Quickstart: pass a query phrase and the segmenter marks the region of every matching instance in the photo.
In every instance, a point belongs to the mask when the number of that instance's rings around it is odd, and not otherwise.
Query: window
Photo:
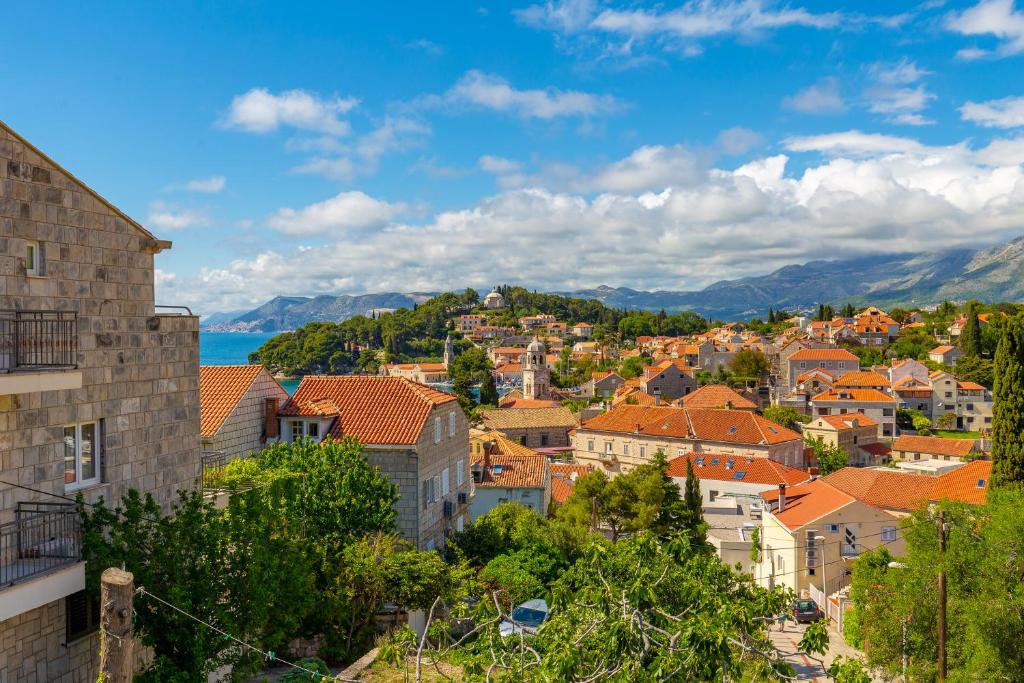
[[[889,417],[894,415],[894,409],[890,408],[883,408],[883,416]]]
[[[70,490],[100,483],[100,462],[101,452],[99,423],[89,422],[64,427],[64,437],[65,489]]]
[[[306,435],[311,438],[315,439],[319,438],[319,422],[310,422],[306,424]]]
[[[639,455],[641,458],[645,457],[646,453],[646,448],[644,445],[640,445],[639,448]]]
[[[622,452],[624,456],[628,456],[629,454],[629,445],[627,444],[623,444],[622,451]]]
[[[681,448],[677,448],[676,453],[677,456],[682,456],[684,453],[683,449]]]
[[[426,542],[425,546],[425,550],[429,552],[429,551],[433,551],[435,548],[435,543],[434,539],[431,539]]]
[[[456,487],[460,489],[463,485],[465,479],[464,474],[465,467],[464,460],[458,460],[456,467]]]
[[[456,415],[454,411],[449,413],[448,420],[448,427],[449,437],[453,437],[455,435],[456,425]]]
[[[441,496],[448,495],[450,491],[450,473],[449,468],[445,468],[442,473],[441,478]]]
[[[422,495],[423,507],[426,508],[429,503],[432,502],[433,494],[433,479],[427,479],[422,482]]]
[[[838,533],[839,529],[839,524],[829,524],[825,526],[830,533]]]
[[[66,629],[66,642],[70,643],[98,630],[100,622],[100,596],[88,590],[82,590],[65,597]]]
[[[464,529],[464,516],[459,516],[456,520],[456,531],[461,533]]]
[[[975,410],[974,409],[974,405],[972,403],[968,403],[967,405],[966,403],[966,410],[971,411]]]
[[[26,271],[27,275],[34,276],[40,275],[40,269],[39,246],[37,242],[26,242],[25,260],[26,266]]]
[[[896,527],[883,527],[881,533],[881,539],[883,542],[896,541]]]
[[[805,369],[806,367],[806,362],[804,361],[800,361],[799,365],[800,369]]]
[[[613,446],[612,442],[605,442],[605,453],[610,454],[613,452]]]
[[[952,396],[952,392],[948,391],[944,394],[946,398],[951,398]]]
[[[304,423],[301,421],[291,421],[290,424],[291,441],[297,441],[301,439],[304,433]]]
[[[434,417],[434,444],[439,443],[441,439],[442,430],[441,417]]]
[[[709,502],[715,502],[715,501],[719,494],[719,492],[715,490],[710,490],[709,493]]]
[[[546,433],[542,433],[540,439],[542,448],[543,447],[547,447],[549,444],[549,435]]]

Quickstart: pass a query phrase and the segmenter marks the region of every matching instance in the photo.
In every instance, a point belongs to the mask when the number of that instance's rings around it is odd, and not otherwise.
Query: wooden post
[[[101,620],[100,643],[100,680],[104,683],[131,683],[133,676],[132,620],[132,606],[135,589],[133,575],[118,568],[108,568],[102,573],[100,614]]]

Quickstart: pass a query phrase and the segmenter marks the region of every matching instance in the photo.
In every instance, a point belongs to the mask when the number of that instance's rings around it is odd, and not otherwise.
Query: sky
[[[433,291],[511,283],[549,292],[608,285],[650,289],[692,289],[813,259],[989,246],[1024,234],[1024,1],[924,2],[713,0],[655,3],[589,0],[495,3],[105,2],[100,10],[78,2],[11,4],[0,59],[0,118],[174,248],[157,256],[157,303],[189,306],[203,314],[252,308],[276,295]]]

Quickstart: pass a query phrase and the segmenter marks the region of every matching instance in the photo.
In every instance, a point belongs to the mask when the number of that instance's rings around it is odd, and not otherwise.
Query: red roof
[[[907,511],[913,511],[928,501],[937,480],[936,477],[885,469],[845,467],[825,477],[824,481],[866,503],[879,507]]]
[[[796,530],[821,518],[855,501],[854,497],[832,486],[820,478],[795,487],[788,487],[785,493],[785,509],[774,512],[775,518],[790,530]],[[777,488],[762,492],[761,497],[767,501],[777,501],[779,492]]]
[[[805,361],[835,360],[842,361],[854,361],[859,363],[858,357],[848,350],[839,348],[806,348],[793,353],[788,360]]]
[[[815,402],[835,402],[839,401],[860,402],[873,402],[896,403],[896,398],[876,389],[852,388],[837,388],[824,391],[814,396],[811,400]]]
[[[690,408],[726,408],[731,404],[732,409],[756,409],[757,405],[728,386],[708,384],[701,387],[679,399],[683,406]]]
[[[822,420],[839,430],[853,429],[852,421],[855,419],[860,427],[868,427],[877,426],[878,423],[860,411],[854,413],[850,413],[834,415],[820,416]]]
[[[892,448],[896,451],[913,452],[947,456],[964,457],[974,451],[976,442],[970,439],[949,439],[938,437],[911,435],[901,435],[894,443]]]
[[[255,379],[264,369],[262,365],[226,365],[222,366],[200,366],[200,410],[201,414],[200,435],[206,437],[214,436],[252,384]]]
[[[811,477],[806,471],[784,465],[763,457],[754,458],[731,455],[722,455],[702,453],[698,454],[692,453],[685,456],[675,458],[668,462],[668,475],[674,477],[683,478],[687,476],[687,459],[692,463],[695,476],[701,480],[732,481],[770,486],[782,483],[792,486],[808,481]]]
[[[991,476],[992,461],[974,460],[952,471],[938,477],[931,494],[931,500],[951,500],[964,502],[972,504],[984,504],[987,500],[987,493]]]
[[[885,387],[890,385],[890,381],[885,377],[873,371],[854,371],[845,374],[838,378],[835,384],[836,387]]]
[[[442,392],[401,377],[392,377],[347,375],[343,376],[306,376],[280,413],[285,416],[316,416],[335,415],[339,417],[334,423],[330,434],[336,438],[353,435],[362,443],[372,445],[404,445],[417,443],[430,412],[437,406],[456,401],[455,395]]]
[[[643,434],[656,437],[698,439],[708,441],[755,444],[777,444],[801,439],[799,434],[747,410],[681,408],[668,406],[638,406],[621,403],[610,410],[587,421],[581,426],[581,430],[592,430]]]

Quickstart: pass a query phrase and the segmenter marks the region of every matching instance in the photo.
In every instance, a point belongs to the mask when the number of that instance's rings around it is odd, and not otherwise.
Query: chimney
[[[785,509],[786,497],[785,499],[786,484],[781,482],[778,486],[779,492],[779,504],[778,511],[780,512]]]
[[[264,399],[264,432],[266,440],[279,437],[279,426],[278,413],[279,405],[278,398],[268,397]]]
[[[491,449],[496,445],[496,441],[493,440],[483,445],[483,455],[482,466],[485,470],[491,468]]]

